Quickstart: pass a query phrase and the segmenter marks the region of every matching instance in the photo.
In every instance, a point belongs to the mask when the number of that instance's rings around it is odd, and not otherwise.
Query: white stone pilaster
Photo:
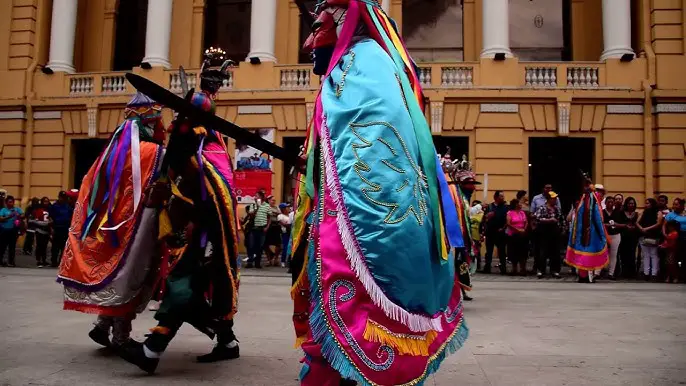
[[[143,61],[155,67],[159,67],[170,68],[169,58],[171,31],[173,0],[148,0],[148,5],[146,30],[145,53]]]
[[[620,58],[625,54],[634,54],[631,45],[631,4],[630,0],[602,0],[602,13],[604,50],[600,59],[603,60],[615,58]]]
[[[481,58],[493,58],[496,53],[503,53],[508,57],[513,57],[509,45],[509,0],[483,0],[483,18],[482,23],[483,33],[483,49],[481,53]]]
[[[277,62],[274,54],[275,48],[275,33],[277,6],[276,0],[252,0],[251,20],[250,41],[250,52],[247,59],[248,60],[252,57],[257,57],[262,61]]]
[[[380,0],[381,6],[384,11],[387,15],[390,15],[391,0]]]
[[[74,50],[77,15],[78,0],[54,0],[52,4],[52,13],[50,43],[48,68],[54,71],[71,73],[75,73],[74,62]]]

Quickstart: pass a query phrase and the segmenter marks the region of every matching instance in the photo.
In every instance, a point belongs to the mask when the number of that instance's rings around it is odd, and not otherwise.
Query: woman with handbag
[[[663,216],[658,207],[657,201],[652,198],[648,198],[645,203],[645,208],[637,220],[637,226],[641,233],[639,244],[641,248],[641,253],[643,260],[643,269],[644,277],[646,281],[650,280],[652,274],[653,281],[657,280],[659,268],[659,263],[658,250],[661,232],[661,228],[663,220]]]

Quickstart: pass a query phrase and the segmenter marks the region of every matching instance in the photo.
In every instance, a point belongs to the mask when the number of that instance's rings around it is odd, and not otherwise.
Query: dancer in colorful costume
[[[64,285],[64,309],[99,314],[98,318],[89,335],[94,341],[104,346],[120,347],[129,341],[132,319],[143,310],[150,298],[159,267],[159,246],[156,241],[157,209],[146,207],[146,192],[157,175],[163,153],[164,131],[161,115],[161,106],[139,92],[125,108],[125,120],[114,132],[108,145],[84,178],[76,202],[68,238],[58,274],[58,281]]]
[[[292,289],[295,307],[294,320],[298,341],[305,353],[301,385],[327,386],[354,381],[364,385],[422,384],[428,375],[436,371],[447,354],[458,349],[467,337],[468,331],[464,322],[460,286],[456,276],[453,248],[465,248],[448,185],[435,152],[430,130],[423,114],[424,100],[415,67],[393,23],[380,8],[378,2],[369,0],[328,0],[318,3],[313,33],[305,45],[314,50],[314,72],[324,76],[306,144],[308,158],[306,175],[301,176],[291,250],[307,250],[303,269]],[[308,239],[304,234],[308,216],[312,222]]]
[[[471,238],[470,201],[476,184],[481,184],[475,180],[476,176],[472,170],[470,163],[466,159],[464,155],[462,161],[453,161],[450,155],[450,147],[447,153],[442,157],[441,163],[445,176],[448,181],[451,195],[455,204],[460,226],[465,244],[465,248],[456,249],[455,254],[455,265],[458,272],[458,277],[463,293],[463,299],[467,301],[474,300],[465,293],[472,290],[471,275],[476,271],[476,265],[477,247]]]
[[[153,189],[163,197],[172,196],[162,217],[159,237],[165,238],[171,251],[168,262],[163,263],[165,283],[165,289],[161,304],[155,316],[158,322],[144,343],[135,342],[122,353],[122,357],[147,372],[152,373],[156,370],[160,357],[183,324],[188,323],[211,338],[217,337],[217,344],[211,353],[197,358],[200,363],[239,358],[239,348],[233,329],[233,318],[238,308],[238,271],[237,260],[238,224],[236,216],[236,201],[232,190],[233,172],[230,158],[222,136],[209,128],[199,126],[186,119],[176,119],[169,146],[169,178],[159,181]],[[218,70],[209,67],[212,61],[223,60],[223,52],[216,50],[206,52],[206,58],[201,75],[201,91],[192,95],[190,103],[206,111],[214,112],[216,108],[214,99],[227,75],[228,60]]]
[[[594,274],[599,274],[600,270],[608,265],[609,259],[606,230],[603,224],[603,215],[600,200],[589,177],[584,174],[584,192],[573,217],[565,260],[567,264],[578,269],[579,282],[594,282]]]

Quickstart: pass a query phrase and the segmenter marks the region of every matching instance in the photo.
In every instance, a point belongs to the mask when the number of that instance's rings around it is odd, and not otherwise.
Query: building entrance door
[[[450,148],[450,155],[452,160],[461,159],[465,156],[469,157],[469,138],[465,136],[433,136],[433,140],[437,153],[443,156]]]
[[[540,193],[545,184],[552,184],[553,190],[559,194],[564,214],[568,212],[574,202],[580,197],[582,192],[583,182],[580,169],[593,177],[593,170],[595,142],[595,138],[561,138],[529,138],[529,189],[531,197]]]
[[[295,190],[298,184],[293,175],[290,174],[291,166],[286,164],[285,163],[282,175],[283,181],[282,202],[288,202],[295,203]],[[301,146],[304,146],[305,140],[305,136],[300,137],[283,137],[283,146],[289,154],[298,154]]]
[[[109,140],[93,138],[94,139],[78,139],[72,140],[71,148],[72,148],[73,171],[72,188],[79,189],[82,181],[85,176],[102,151],[103,151]]]

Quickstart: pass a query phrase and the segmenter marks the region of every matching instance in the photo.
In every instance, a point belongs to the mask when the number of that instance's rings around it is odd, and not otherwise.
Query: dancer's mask
[[[317,4],[315,11],[316,20],[312,26],[312,32],[304,44],[304,50],[311,50],[314,64],[313,72],[317,75],[325,75],[331,60],[335,46],[341,31],[347,11],[349,0],[326,0]]]

